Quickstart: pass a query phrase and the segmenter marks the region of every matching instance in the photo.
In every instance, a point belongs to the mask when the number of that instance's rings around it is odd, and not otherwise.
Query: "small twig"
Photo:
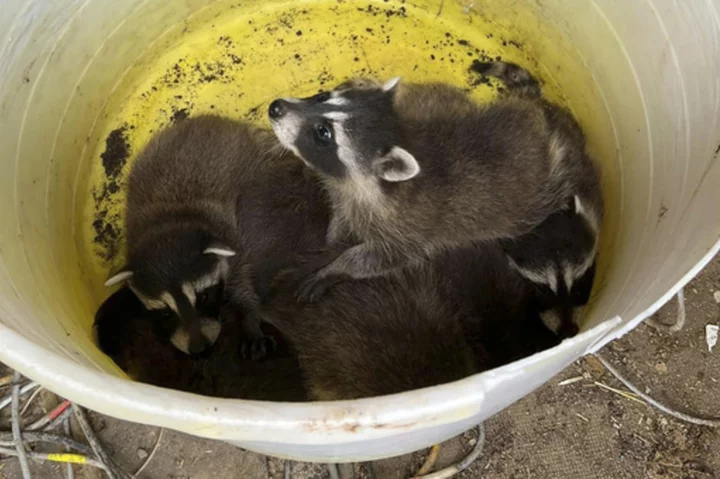
[[[432,469],[438,457],[441,445],[437,444],[432,446],[428,455],[421,467],[416,474],[416,476],[421,476],[429,473]]]
[[[26,394],[39,386],[39,383],[32,382],[25,385],[20,388],[20,397]],[[0,411],[6,407],[11,404],[12,400],[12,393],[0,400]]]
[[[29,465],[27,457],[27,452],[23,443],[21,435],[20,422],[19,406],[20,390],[20,386],[19,382],[21,378],[20,374],[16,372],[14,377],[15,381],[13,388],[11,402],[12,426],[12,431],[15,448],[20,463],[23,479],[31,479],[31,474],[29,469]]]
[[[574,414],[581,419],[586,422],[590,422],[589,419],[579,413],[575,412]]]
[[[87,418],[84,412],[80,406],[73,404],[72,408],[79,425],[92,449],[99,460],[105,467],[106,472],[111,479],[119,479],[111,465],[111,461],[105,452],[91,427]]]
[[[625,398],[639,403],[644,405],[648,405],[636,396],[628,392],[623,391],[612,387],[597,381],[593,381],[595,385],[601,388],[619,395]]]
[[[577,382],[581,381],[585,378],[582,376],[578,376],[564,380],[557,384],[557,386],[564,386],[576,383]]]
[[[633,433],[634,436],[641,441],[648,447],[652,447],[652,443],[640,435],[636,433]]]
[[[158,436],[152,449],[150,453],[144,462],[136,471],[132,476],[138,476],[147,466],[151,461],[156,453],[159,447],[164,432],[164,428],[160,428]]]
[[[623,376],[602,356],[595,354],[594,356],[602,363],[605,368],[609,371],[622,383],[630,390],[649,404],[655,407],[663,412],[683,421],[694,424],[717,428],[720,427],[720,419],[713,418],[709,419],[701,418],[689,415],[673,409],[664,405],[643,392]]]
[[[40,387],[38,387],[31,395],[26,402],[20,412],[20,416],[22,417],[29,408],[32,403],[37,396],[42,392],[44,388]]]
[[[672,464],[660,461],[655,462],[655,464],[665,467],[676,469],[687,470],[691,472],[708,476],[713,476],[710,473],[691,467],[686,464]]]

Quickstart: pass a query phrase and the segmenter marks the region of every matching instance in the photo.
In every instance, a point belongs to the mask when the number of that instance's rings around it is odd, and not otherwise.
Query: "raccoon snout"
[[[179,326],[171,336],[171,343],[179,350],[186,354],[193,356],[201,353],[209,349],[218,339],[221,329],[221,325],[218,320],[209,318],[201,318],[199,321],[199,330],[195,331],[191,334],[185,326]]]
[[[191,338],[188,345],[188,349],[187,353],[192,356],[199,354],[203,352],[209,348],[210,344],[208,340],[203,336],[196,336]]]
[[[273,101],[270,105],[268,110],[268,114],[270,118],[276,120],[281,118],[285,115],[287,111],[286,104],[282,99],[278,99]]]
[[[200,318],[200,334],[196,334],[191,337],[188,346],[188,354],[193,355],[199,354],[211,348],[217,340],[221,329],[221,325],[219,321],[211,318]]]
[[[200,327],[202,335],[208,342],[208,346],[213,345],[217,340],[221,330],[221,324],[218,320],[210,318],[202,318],[200,321]]]
[[[561,304],[554,308],[544,311],[540,313],[541,318],[546,327],[562,338],[566,338],[571,337],[577,334],[579,330],[577,323],[578,316],[577,311],[573,307]]]

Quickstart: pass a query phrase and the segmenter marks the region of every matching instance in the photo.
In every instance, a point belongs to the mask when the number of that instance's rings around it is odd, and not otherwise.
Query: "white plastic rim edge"
[[[596,352],[601,349],[610,342],[623,336],[635,328],[646,319],[654,314],[702,271],[707,264],[720,252],[720,237],[706,254],[671,288],[648,308],[639,315],[629,321],[621,323],[617,328],[611,331],[606,335],[598,340],[597,343],[590,347],[586,354],[591,354]]]
[[[106,373],[89,369],[38,346],[0,323],[0,349],[3,361],[23,374],[70,400],[96,411],[121,419],[174,429],[198,436],[223,440],[266,441],[303,444],[337,444],[392,436],[401,433],[454,422],[485,412],[488,391],[530,369],[550,366],[558,372],[619,324],[620,318],[614,318],[553,348],[505,366],[444,385],[387,396],[349,401],[302,403],[269,402],[213,398],[159,388],[115,377]],[[556,360],[559,354],[568,359],[562,365]]]

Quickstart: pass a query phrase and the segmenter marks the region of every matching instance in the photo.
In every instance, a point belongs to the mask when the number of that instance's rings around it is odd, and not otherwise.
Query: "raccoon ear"
[[[223,257],[231,257],[236,255],[236,252],[227,246],[223,244],[219,243],[213,243],[204,250],[202,254],[211,254]]]
[[[400,83],[401,79],[402,78],[398,76],[391,79],[384,83],[382,87],[382,91],[387,92],[394,90],[396,86]]]
[[[579,196],[575,195],[573,198],[574,202],[574,210],[576,214],[580,215],[585,216],[585,209],[583,205]]]
[[[128,267],[124,267],[121,271],[108,278],[104,284],[105,287],[110,287],[115,285],[126,281],[134,275],[133,271],[126,269]]]
[[[406,150],[400,147],[396,146],[392,148],[388,154],[375,160],[373,167],[378,177],[390,182],[400,182],[409,180],[416,176],[420,171],[420,167],[414,156]]]

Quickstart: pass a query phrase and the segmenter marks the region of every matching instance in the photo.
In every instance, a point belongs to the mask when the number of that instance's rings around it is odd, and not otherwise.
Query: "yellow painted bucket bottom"
[[[635,326],[697,272],[718,247],[720,238],[718,143],[714,79],[718,77],[718,1],[667,6],[663,0],[568,2],[563,0],[263,1],[62,0],[55,2],[7,0],[0,15],[0,327],[0,359],[60,394],[109,415],[238,443],[253,450],[308,460],[348,461],[395,455],[439,442],[489,416],[533,390],[572,361]],[[466,89],[479,101],[491,101],[500,85],[481,82],[467,70],[474,59],[498,58],[523,64],[541,79],[546,97],[570,107],[586,131],[591,152],[601,167],[608,213],[604,227],[597,289],[581,335],[553,349],[514,364],[450,384],[386,397],[336,403],[288,404],[206,398],[130,382],[92,343],[92,314],[108,293],[102,285],[109,272],[122,264],[124,186],[134,158],[156,131],[186,116],[214,113],[265,125],[268,101],[280,96],[308,95],[333,86],[350,76],[401,77],[408,81],[445,81]]]
[[[165,51],[156,53],[154,49],[142,56],[117,87],[104,116],[92,131],[88,161],[88,180],[78,192],[82,196],[75,206],[80,209],[83,263],[99,286],[110,269],[121,267],[125,178],[135,157],[156,131],[190,115],[212,113],[253,122],[268,127],[267,106],[272,99],[282,96],[306,96],[329,89],[350,77],[364,76],[385,80],[401,74],[406,81],[443,81],[465,88],[480,101],[491,100],[499,85],[481,82],[478,75],[468,70],[473,61],[500,58],[526,65],[544,79],[544,94],[557,101],[569,103],[563,93],[563,79],[555,72],[542,67],[537,57],[560,64],[561,49],[556,46],[541,53],[526,48],[514,31],[506,31],[480,17],[468,23],[469,15],[456,8],[454,13],[425,8],[400,2],[333,2],[261,5],[251,3],[222,11],[219,16],[200,22],[191,22]],[[578,91],[587,96],[595,95],[594,86],[586,77],[572,78]]]

